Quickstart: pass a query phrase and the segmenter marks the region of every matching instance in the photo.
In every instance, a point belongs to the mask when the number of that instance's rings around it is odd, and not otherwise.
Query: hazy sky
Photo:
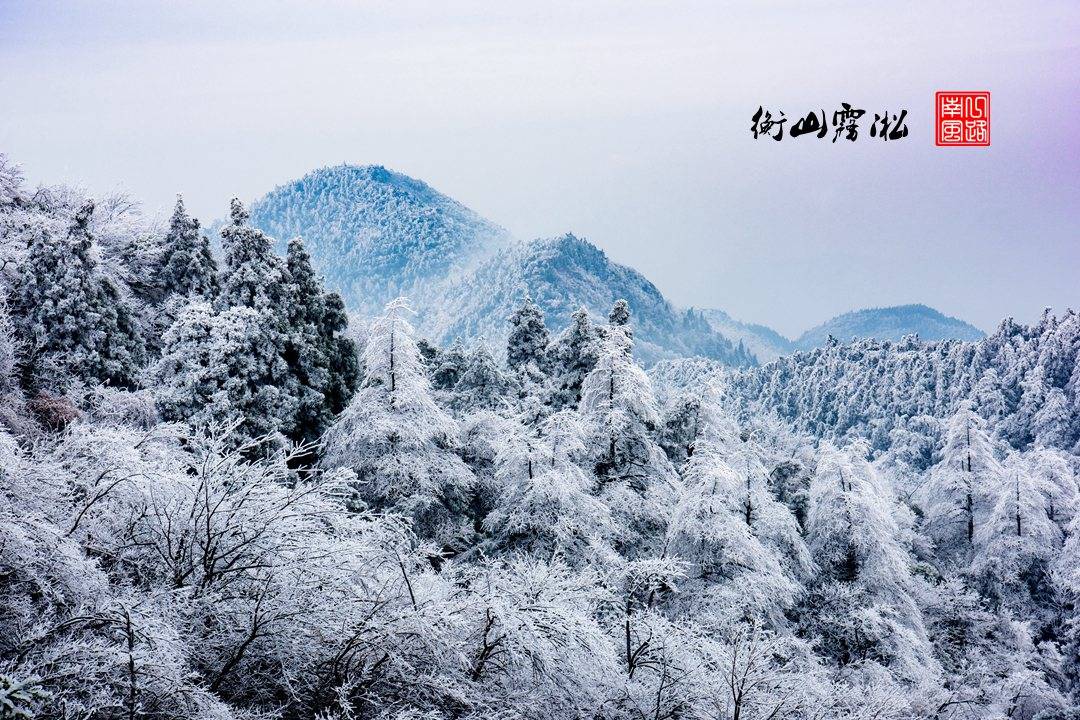
[[[0,146],[34,182],[76,182],[97,193],[126,188],[154,212],[165,212],[178,191],[204,221],[223,216],[230,195],[251,199],[322,164],[377,163],[416,176],[525,238],[574,231],[641,271],[678,304],[715,307],[794,335],[834,314],[859,307],[922,301],[990,330],[1003,315],[1033,319],[1044,306],[1080,308],[1080,2],[714,2],[418,3],[244,2],[0,2]],[[908,109],[909,137],[899,142],[753,141],[748,124],[759,103],[793,115],[823,108],[830,114],[842,100],[875,112]],[[992,91],[992,148],[936,149],[931,132],[933,92],[952,88]]]

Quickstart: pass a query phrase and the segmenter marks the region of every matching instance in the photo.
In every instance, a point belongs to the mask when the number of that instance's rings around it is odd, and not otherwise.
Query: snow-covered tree
[[[1001,381],[995,369],[989,367],[979,379],[972,392],[972,400],[976,409],[982,417],[988,421],[994,421],[1006,414],[1005,399],[1002,392]]]
[[[995,603],[1003,603],[1028,616],[1032,603],[1046,602],[1049,591],[1049,561],[1058,554],[1062,540],[1062,530],[1049,515],[1055,490],[1043,473],[1037,472],[1030,461],[1014,453],[1006,460],[994,484],[986,488],[990,505],[989,510],[975,535],[975,553],[971,571],[983,584],[984,594]]]
[[[286,312],[285,269],[280,258],[274,254],[271,240],[263,233],[249,224],[250,215],[239,200],[234,197],[230,207],[230,222],[221,230],[224,252],[224,264],[221,271],[219,305],[223,307],[247,307],[279,316],[282,321]]]
[[[466,359],[464,369],[454,386],[450,401],[452,407],[459,410],[492,410],[507,407],[510,403],[509,393],[510,383],[487,348],[481,345],[475,348]]]
[[[701,435],[703,403],[699,394],[682,393],[669,404],[664,410],[658,441],[668,457],[676,466],[680,466],[693,455],[696,443]]]
[[[435,389],[441,391],[452,390],[465,372],[468,362],[467,354],[462,343],[459,338],[439,356],[437,365],[432,373],[432,384]]]
[[[560,555],[572,563],[605,552],[600,545],[611,532],[609,511],[606,505],[591,494],[592,480],[580,465],[585,456],[580,419],[574,411],[563,411],[550,417],[537,434],[523,428],[500,444],[495,461],[495,480],[501,490],[495,509],[484,522],[500,547],[525,549],[543,558]]]
[[[9,408],[18,403],[21,398],[22,394],[18,376],[18,364],[21,351],[20,344],[16,335],[15,324],[10,314],[7,303],[0,299],[0,402]],[[4,418],[0,417],[0,423]]]
[[[583,383],[580,410],[585,422],[589,452],[599,484],[622,483],[642,493],[655,478],[670,473],[669,462],[651,436],[660,422],[654,394],[648,376],[634,361],[631,352],[632,343],[624,326],[614,325],[607,328],[597,363]]]
[[[492,710],[501,709],[520,717],[555,720],[575,716],[584,709],[600,709],[615,692],[618,662],[613,647],[597,620],[599,608],[607,600],[606,593],[590,572],[576,572],[561,560],[547,561],[523,557],[506,563],[486,563],[470,571],[464,580],[471,595],[463,613],[468,634],[461,650],[469,679],[480,697],[486,698]]]
[[[613,305],[612,309],[609,313],[608,320],[610,325],[624,327],[629,325],[631,314],[629,306],[626,300],[620,299]]]
[[[974,410],[970,403],[964,403],[948,422],[941,462],[931,470],[927,492],[927,520],[931,534],[938,543],[940,552],[946,557],[967,562],[973,549],[976,533],[992,506],[991,489],[1000,485],[1002,472],[992,442],[985,429],[985,422]]]
[[[919,609],[913,599],[912,562],[901,542],[901,529],[897,523],[895,501],[870,464],[859,456],[866,448],[858,446],[847,452],[827,445],[821,450],[812,484],[807,541],[819,571],[803,605],[801,623],[804,631],[820,637],[824,651],[842,665],[875,660],[911,681],[923,681],[935,672],[935,663]]]
[[[165,298],[174,295],[185,297],[196,295],[212,302],[218,289],[217,266],[210,247],[209,239],[201,233],[198,220],[189,216],[184,205],[182,198],[178,197],[170,222],[169,229],[163,241],[163,250],[158,271],[157,282]]]
[[[43,223],[31,229],[32,237],[19,281],[14,290],[11,309],[24,350],[24,382],[32,390],[62,385],[68,377],[120,386],[133,386],[138,369],[144,358],[144,346],[135,317],[117,285],[98,271],[90,225],[94,202],[86,202],[78,210],[65,236],[55,234],[52,227]]]
[[[198,299],[184,307],[176,321],[166,332],[161,356],[150,369],[159,410],[165,419],[184,422],[201,427],[238,421],[237,438],[256,438],[285,432],[291,428],[296,410],[296,392],[291,386],[292,377],[276,346],[276,328],[268,327],[266,318],[251,308],[237,307],[218,314],[206,303]]]
[[[347,326],[347,316],[337,295],[325,293],[301,240],[296,237],[288,243],[287,266],[287,328],[285,334],[283,355],[296,381],[298,397],[294,422],[288,433],[295,440],[316,441],[329,426],[334,416],[343,410],[357,387],[359,371],[354,342],[341,334]]]
[[[585,378],[594,368],[598,357],[600,331],[592,323],[586,308],[580,308],[573,313],[570,325],[551,343],[549,350],[549,358],[552,380],[551,404],[555,411],[566,408],[577,408],[581,399],[581,388]]]
[[[703,588],[694,593],[694,602],[711,603],[733,613],[779,623],[785,609],[792,606],[801,589],[800,581],[810,568],[809,555],[799,535],[797,524],[788,509],[769,493],[765,477],[749,478],[726,462],[721,455],[709,448],[702,448],[688,460],[682,477],[685,490],[674,510],[668,529],[667,549],[692,565]]]
[[[367,374],[355,396],[327,434],[324,461],[329,467],[346,468],[356,473],[356,489],[361,500],[373,508],[391,510],[412,517],[424,535],[450,541],[467,515],[469,497],[475,478],[453,449],[458,430],[455,421],[435,403],[407,316],[411,311],[403,298],[388,304],[384,314],[373,323],[362,359]]]
[[[549,333],[545,324],[543,312],[527,293],[520,306],[511,314],[509,321],[512,327],[508,339],[506,360],[511,369],[516,370],[530,363],[538,368],[543,369],[547,366],[547,350],[549,342]]]

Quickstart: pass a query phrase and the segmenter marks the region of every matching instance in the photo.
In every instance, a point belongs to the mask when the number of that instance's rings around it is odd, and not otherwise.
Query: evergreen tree
[[[457,425],[436,403],[406,315],[411,312],[404,298],[389,303],[383,316],[374,321],[362,358],[367,375],[354,398],[327,435],[324,459],[328,466],[351,469],[356,475],[358,496],[369,508],[396,511],[412,518],[419,533],[446,543],[454,540],[467,516],[474,475],[451,449],[456,441]]]
[[[902,532],[896,518],[895,500],[872,466],[860,457],[866,447],[858,445],[851,451],[841,451],[827,445],[821,452],[812,486],[807,541],[819,572],[800,610],[802,630],[821,637],[822,649],[842,665],[875,661],[886,665],[911,682],[932,677],[936,666],[920,612],[912,597],[913,587],[908,553],[901,543]]]
[[[133,387],[138,369],[144,358],[144,346],[133,314],[117,285],[98,270],[90,227],[94,204],[89,200],[78,209],[66,237],[55,237],[44,224],[35,229],[22,272],[13,294],[12,310],[26,355],[23,384],[31,391],[63,384],[67,377],[125,387]]]
[[[465,350],[460,339],[456,339],[453,343],[439,358],[439,362],[432,376],[433,387],[437,390],[452,390],[456,385],[467,368],[468,362]]]
[[[563,411],[548,418],[537,434],[524,428],[501,441],[495,460],[495,480],[501,489],[494,509],[483,522],[501,549],[525,550],[544,558],[559,554],[576,563],[609,552],[600,539],[611,530],[608,506],[589,493],[591,481],[579,464],[585,455],[579,415],[572,411]]]
[[[975,407],[983,418],[990,422],[995,421],[1006,413],[1006,409],[999,376],[995,370],[990,368],[979,379],[972,393],[972,398]]]
[[[607,328],[596,365],[583,382],[580,410],[585,420],[590,453],[600,485],[615,483],[625,484],[642,493],[654,479],[670,473],[670,463],[651,437],[659,422],[656,402],[648,376],[634,361],[631,353],[632,343],[625,326],[613,325]]]
[[[217,267],[211,251],[209,239],[201,233],[198,220],[188,216],[182,198],[178,196],[164,244],[164,250],[158,272],[157,283],[165,298],[175,294],[184,297],[196,295],[212,301],[218,291]]]
[[[701,433],[703,404],[700,393],[682,393],[669,404],[664,410],[658,441],[672,463],[679,467],[693,455],[696,443]]]
[[[549,333],[541,310],[527,293],[521,306],[510,315],[509,322],[513,325],[508,338],[507,355],[507,363],[512,370],[519,370],[529,363],[542,370],[547,366],[547,349],[549,342]]]
[[[268,324],[267,317],[248,307],[230,308],[218,314],[206,301],[194,300],[180,312],[179,317],[166,332],[161,356],[151,369],[159,412],[165,420],[186,422],[195,427],[225,426],[239,422],[231,441],[238,444],[249,440],[288,432],[293,426],[297,405],[297,394],[291,385],[292,376],[275,343],[277,329]]]
[[[510,383],[499,368],[494,358],[484,345],[480,345],[469,355],[465,368],[452,390],[450,405],[457,410],[475,411],[480,410],[493,410],[506,407],[511,403],[508,394]]]
[[[624,327],[629,325],[631,314],[629,306],[626,300],[620,298],[613,306],[609,314],[608,319],[610,325]]]
[[[810,559],[794,518],[786,507],[772,496],[764,476],[748,479],[741,470],[731,465],[711,447],[704,447],[690,457],[683,472],[683,492],[673,512],[668,531],[667,548],[692,564],[696,572],[692,577],[704,586],[695,594],[709,599],[704,602],[716,610],[773,622],[782,622],[784,610],[792,607],[801,589],[800,576],[808,574]]]
[[[1063,538],[1062,530],[1049,515],[1056,490],[1046,475],[1040,472],[1029,459],[1013,454],[1006,461],[996,483],[987,489],[990,508],[975,537],[975,554],[972,565],[972,574],[981,581],[983,594],[996,604],[1004,604],[1022,616],[1035,619],[1034,607],[1050,599],[1048,579],[1049,561],[1059,553]]]
[[[348,315],[342,298],[336,293],[328,293],[323,296],[323,311],[320,336],[328,362],[329,381],[323,389],[324,403],[332,415],[336,417],[346,408],[359,385],[361,374],[357,346],[353,340],[343,335],[348,326]]]
[[[419,338],[417,341],[417,347],[429,375],[429,377],[433,377],[438,368],[441,363],[443,353],[441,348],[434,344],[426,338]]]
[[[941,462],[931,470],[928,490],[927,521],[931,535],[936,539],[942,556],[967,564],[974,546],[976,532],[992,506],[991,490],[1001,482],[1001,468],[995,456],[992,442],[985,429],[985,421],[975,412],[971,403],[966,401],[949,422]]]
[[[293,425],[288,434],[296,440],[316,441],[329,426],[335,415],[343,410],[357,385],[359,372],[354,343],[339,333],[347,327],[347,318],[339,298],[333,294],[325,294],[301,239],[295,238],[288,243],[287,258],[287,324],[283,356],[297,382],[297,411]]]
[[[219,305],[223,307],[247,307],[276,315],[277,323],[283,323],[287,309],[284,305],[286,300],[285,275],[281,260],[273,252],[271,240],[263,233],[248,224],[249,214],[237,198],[231,201],[230,222],[221,232],[223,241],[225,262],[222,272],[221,289]]]
[[[573,313],[571,323],[555,341],[552,345],[550,353],[552,384],[550,403],[555,411],[567,408],[575,408],[580,404],[582,383],[597,363],[600,334],[599,329],[593,325],[585,308],[580,308]]]

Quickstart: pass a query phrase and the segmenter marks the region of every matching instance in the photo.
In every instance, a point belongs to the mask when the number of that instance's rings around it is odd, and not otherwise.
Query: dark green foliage
[[[549,334],[541,309],[535,304],[530,296],[526,294],[521,306],[511,314],[509,321],[512,327],[508,338],[507,353],[507,364],[512,369],[519,369],[530,362],[542,370],[546,365],[546,351],[549,341]]]
[[[616,326],[628,326],[631,314],[627,301],[623,299],[619,299],[614,305],[608,316],[609,323]]]
[[[567,408],[576,408],[581,398],[581,388],[583,380],[595,366],[598,358],[598,343],[600,336],[600,329],[593,325],[585,308],[580,308],[573,314],[571,323],[550,347],[549,353],[552,381],[551,405],[555,411]]]
[[[93,242],[89,226],[95,204],[89,200],[78,211],[66,237],[57,237],[45,226],[36,229],[29,245],[24,267],[13,293],[12,312],[25,354],[23,373],[24,386],[31,393],[45,388],[61,389],[69,378],[124,387],[134,387],[137,372],[144,359],[144,348],[135,317],[116,284],[99,272],[92,252]]]
[[[286,298],[283,277],[284,268],[279,257],[274,254],[271,241],[266,235],[248,224],[249,215],[238,199],[231,200],[231,223],[221,231],[225,256],[219,303],[222,307],[244,307],[284,314],[282,304]]]
[[[464,349],[460,341],[456,341],[452,346],[440,354],[438,363],[432,375],[432,385],[435,390],[449,390],[453,389],[465,371],[468,364]]]
[[[164,248],[158,273],[158,284],[165,298],[173,295],[188,296],[197,295],[212,301],[218,290],[217,267],[211,251],[209,239],[200,232],[199,222],[187,214],[182,198],[178,197],[171,220],[169,230],[164,240]]]
[[[316,276],[302,241],[298,238],[289,241],[287,261],[287,327],[283,355],[298,383],[299,401],[293,428],[288,434],[296,440],[312,441],[321,436],[333,419],[347,404],[358,384],[359,371],[354,342],[339,335],[347,326],[347,316],[339,295],[324,293],[320,279]]]

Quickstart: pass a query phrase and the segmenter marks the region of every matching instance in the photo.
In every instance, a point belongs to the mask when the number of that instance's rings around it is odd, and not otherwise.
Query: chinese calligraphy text
[[[786,129],[788,119],[783,111],[774,112],[760,106],[753,115],[750,129],[755,139],[770,138],[776,141],[784,140],[785,128],[792,139],[811,134],[822,140],[831,134],[831,142],[836,143],[839,139],[854,142],[859,138],[860,122],[867,111],[843,101],[831,114],[831,124],[825,109],[811,110],[804,116],[800,116]],[[898,140],[908,136],[907,109],[892,114],[887,109],[880,113],[875,113],[873,121],[869,123],[869,136],[883,141]]]

